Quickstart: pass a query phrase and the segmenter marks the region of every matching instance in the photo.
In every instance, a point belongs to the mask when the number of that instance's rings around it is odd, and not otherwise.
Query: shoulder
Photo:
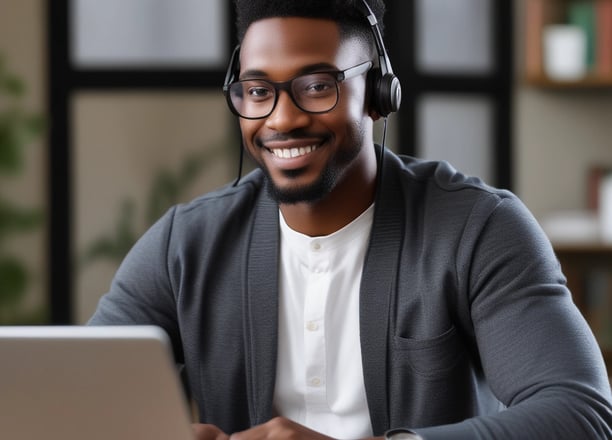
[[[255,170],[242,178],[238,185],[229,184],[218,189],[202,195],[190,201],[172,206],[149,230],[146,236],[157,237],[161,236],[172,241],[182,242],[186,240],[191,240],[195,237],[208,238],[229,233],[235,233],[246,226],[263,200],[267,201],[268,197],[264,187],[264,180],[263,173],[259,170]]]
[[[485,182],[477,176],[473,176],[467,175],[456,169],[448,161],[426,160],[404,155],[396,155],[392,152],[389,158],[388,154],[385,160],[392,158],[396,159],[391,161],[392,167],[396,169],[402,180],[414,183],[427,184],[432,186],[442,192],[471,191],[487,193],[501,198],[514,196],[510,191],[495,187]]]
[[[500,236],[512,232],[522,237],[538,237],[538,242],[546,241],[535,218],[521,200],[509,190],[494,187],[475,177],[463,174],[445,161],[430,161],[387,153],[385,158],[383,184],[379,199],[385,202],[385,207],[400,203],[407,228],[416,230],[416,234],[421,236],[436,237],[444,242],[454,239],[461,241],[464,245],[469,244],[475,245],[479,237],[487,231],[491,231],[492,243],[497,243]]]
[[[398,155],[388,152],[385,156],[385,172],[392,176],[386,182],[392,181],[401,187],[405,198],[411,203],[418,203],[423,204],[422,208],[426,207],[435,209],[472,210],[476,205],[491,211],[501,204],[517,205],[522,209],[524,208],[516,195],[508,190],[495,187],[475,176],[469,176],[456,169],[449,162],[419,159],[411,156]]]
[[[264,183],[263,173],[258,169],[241,178],[237,185],[229,184],[218,189],[202,195],[188,202],[176,205],[171,210],[175,220],[180,219],[184,220],[197,219],[200,221],[210,218],[210,219],[219,220],[226,217],[242,213],[253,208],[258,198],[262,195],[262,191]]]

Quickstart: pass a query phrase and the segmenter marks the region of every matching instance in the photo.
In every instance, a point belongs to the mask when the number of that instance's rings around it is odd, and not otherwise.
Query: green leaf
[[[17,132],[17,128],[9,119],[0,119],[0,171],[10,172],[14,172],[20,169],[23,163],[22,159],[21,148]]]
[[[10,96],[18,98],[25,96],[26,88],[25,83],[20,78],[15,75],[11,74],[6,74],[2,79],[2,87]]]
[[[46,124],[45,119],[43,116],[36,114],[28,114],[25,118],[24,122],[28,132],[34,137],[38,137],[40,135],[44,132],[46,128]]]
[[[82,256],[79,259],[82,266],[86,265],[100,258],[107,259],[119,263],[138,239],[134,229],[135,207],[133,201],[126,199],[123,202],[114,235],[100,237],[88,245]]]
[[[23,232],[31,230],[39,226],[43,219],[43,215],[41,211],[36,209],[25,209],[17,207],[5,200],[0,199],[0,240],[5,236],[15,232]]]
[[[0,101],[2,105],[0,109],[0,172],[13,174],[23,169],[24,161],[24,148],[37,137],[41,134],[44,128],[44,119],[39,115],[27,112],[22,109],[22,99],[26,92],[26,85],[23,79],[18,75],[9,71],[6,65],[4,56],[0,52]],[[27,289],[29,276],[25,266],[17,258],[0,256],[0,324],[11,321],[17,317],[18,307]],[[42,219],[42,212],[34,209],[22,209],[5,200],[0,199],[0,241],[15,232],[26,231],[32,229],[40,224]],[[43,316],[38,311],[37,315]]]
[[[14,109],[0,114],[0,170],[7,172],[15,172],[21,170],[23,166],[23,149],[38,137],[43,131],[45,127],[44,119],[38,115],[24,113],[18,109]]]
[[[38,325],[50,323],[50,313],[48,305],[41,305],[43,306],[32,307],[22,310],[24,308],[15,308],[6,311],[6,313],[0,313],[0,325],[17,325],[21,326],[30,325]]]
[[[175,203],[179,195],[179,185],[177,180],[169,171],[161,171],[155,179],[151,188],[147,205],[146,220],[151,223],[160,217],[169,207]]]
[[[0,260],[0,305],[4,309],[11,307],[13,307],[20,302],[27,287],[28,283],[28,274],[25,266],[15,259],[10,257],[5,257]]]

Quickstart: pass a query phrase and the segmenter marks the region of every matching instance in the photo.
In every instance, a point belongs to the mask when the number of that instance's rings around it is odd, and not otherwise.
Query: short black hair
[[[329,19],[338,23],[342,36],[355,35],[372,41],[372,34],[369,23],[366,17],[367,13],[363,0],[235,0],[237,36],[239,42],[241,42],[249,26],[254,22],[265,18],[280,17],[299,17]],[[368,5],[376,17],[381,31],[383,33],[383,19],[385,8],[383,0],[367,0]]]

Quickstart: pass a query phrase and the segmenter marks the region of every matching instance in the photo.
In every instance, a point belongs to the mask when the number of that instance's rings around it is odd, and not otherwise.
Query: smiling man
[[[603,361],[593,335],[573,303],[551,246],[535,220],[515,195],[461,174],[446,162],[430,162],[396,155],[373,143],[373,122],[398,108],[401,93],[384,48],[379,25],[385,7],[380,0],[237,0],[239,42],[228,69],[224,90],[230,110],[239,118],[243,147],[260,167],[238,182],[172,209],[147,232],[129,253],[90,322],[94,325],[123,324],[153,324],[164,328],[171,338],[177,363],[184,365],[187,386],[200,412],[194,431],[198,439],[306,439],[383,437],[393,439],[612,439],[610,390]]]
[[[377,167],[372,138],[373,118],[366,105],[366,76],[375,58],[370,40],[359,36],[342,36],[338,24],[333,21],[309,18],[285,17],[258,20],[249,27],[240,47],[240,79],[229,87],[230,104],[239,116],[244,145],[267,176],[266,184],[273,198],[279,202],[284,218],[293,229],[312,236],[329,234],[349,223],[373,203]],[[286,90],[281,90],[277,84],[284,84]]]

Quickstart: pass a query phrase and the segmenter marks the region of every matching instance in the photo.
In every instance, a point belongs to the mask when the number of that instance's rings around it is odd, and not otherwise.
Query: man
[[[184,366],[190,393],[198,406],[201,424],[193,425],[198,438],[363,438],[386,435],[394,439],[563,439],[612,438],[611,398],[603,361],[591,332],[572,302],[553,250],[534,219],[515,196],[462,175],[447,164],[396,156],[372,144],[372,123],[398,104],[381,105],[374,64],[384,62],[361,0],[237,0],[240,48],[230,67],[225,90],[231,110],[239,116],[244,147],[260,167],[236,184],[172,209],[144,235],[125,260],[90,324],[155,324],[164,328],[172,339],[176,360]],[[369,2],[380,22],[384,7],[379,0]]]

